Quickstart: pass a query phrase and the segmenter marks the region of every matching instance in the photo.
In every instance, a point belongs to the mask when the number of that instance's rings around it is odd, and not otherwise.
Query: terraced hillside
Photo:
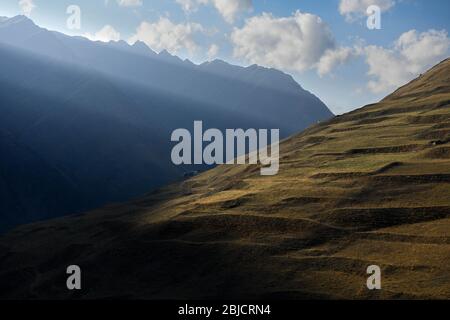
[[[258,166],[222,166],[180,184],[170,186],[131,203],[107,207],[88,214],[21,227],[0,239],[0,297],[5,298],[239,298],[363,298],[450,298],[450,60],[446,60],[382,101],[310,128],[304,132],[285,141],[281,146],[282,159],[279,175],[271,177],[260,176]],[[83,271],[83,290],[75,294],[65,290],[65,267],[71,264],[79,264]],[[366,268],[374,263],[382,268],[382,291],[369,291],[366,287]]]

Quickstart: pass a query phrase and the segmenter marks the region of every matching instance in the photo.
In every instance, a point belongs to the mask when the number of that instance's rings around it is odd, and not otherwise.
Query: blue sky
[[[130,42],[138,40],[144,41],[155,51],[167,50],[184,58],[188,58],[197,63],[217,58],[241,65],[257,64],[280,69],[292,75],[304,87],[317,95],[336,113],[342,113],[378,100],[436,63],[449,56],[450,41],[447,32],[450,28],[448,16],[450,9],[450,1],[444,0],[261,0],[64,0],[57,1],[41,0],[2,0],[0,7],[0,16],[29,15],[39,26],[73,35],[83,35],[95,40],[124,40]],[[381,11],[381,30],[369,30],[366,24],[367,16],[365,11],[369,5],[377,5]],[[69,5],[78,5],[81,11],[81,29],[67,29],[67,9]]]

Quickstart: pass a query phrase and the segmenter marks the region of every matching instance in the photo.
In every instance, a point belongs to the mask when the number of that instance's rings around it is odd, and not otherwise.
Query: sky
[[[218,59],[244,66],[255,64],[276,68],[292,75],[301,86],[315,94],[326,103],[335,114],[340,114],[379,100],[450,55],[449,21],[450,1],[444,0],[230,0],[0,0],[0,16],[10,17],[20,14],[26,15],[40,26],[72,35],[81,35],[97,41],[111,41],[124,40],[130,43],[141,40],[157,53],[164,50],[197,63]],[[379,12],[373,10],[367,13],[369,7]]]

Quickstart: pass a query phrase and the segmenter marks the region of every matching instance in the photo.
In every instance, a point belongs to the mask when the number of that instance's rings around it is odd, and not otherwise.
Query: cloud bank
[[[156,51],[166,50],[171,53],[174,54],[183,49],[188,50],[191,54],[197,50],[198,46],[194,38],[195,34],[205,31],[199,23],[182,23],[178,24],[174,23],[166,17],[162,17],[156,22],[152,23],[143,21],[137,29],[135,34],[130,38],[129,42],[133,43],[139,40],[144,42],[151,48]]]
[[[335,49],[335,41],[331,32],[327,24],[323,22],[321,18],[312,14],[296,11],[293,16],[278,18],[269,13],[267,13],[247,19],[245,25],[241,28],[235,28],[231,35],[231,41],[234,47],[234,56],[243,59],[248,62],[291,71],[296,71],[300,72],[317,67],[322,56],[330,49]]]
[[[103,28],[94,34],[88,33],[84,34],[84,36],[93,41],[100,41],[104,42],[115,41],[119,41],[120,39],[120,33],[113,28],[113,27],[109,25],[105,25]]]
[[[252,10],[253,6],[253,0],[176,0],[177,3],[181,5],[182,8],[185,12],[190,13],[198,10],[199,6],[204,5],[212,4],[218,11],[227,22],[233,24],[236,18],[239,13]]]
[[[392,48],[385,48],[377,46],[366,46],[365,51],[366,61],[369,67],[368,75],[373,78],[368,82],[368,88],[375,93],[380,93],[389,91],[403,85],[447,57],[449,53],[450,40],[445,30],[440,31],[432,30],[420,33],[415,30],[411,30],[402,34],[395,42]]]

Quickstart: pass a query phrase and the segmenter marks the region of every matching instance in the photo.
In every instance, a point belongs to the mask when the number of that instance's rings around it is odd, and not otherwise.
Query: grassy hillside
[[[381,298],[450,298],[450,60],[446,60],[382,101],[310,128],[304,132],[285,141],[281,146],[281,165],[279,175],[271,177],[260,176],[258,166],[222,166],[180,184],[170,186],[131,203],[107,207],[88,214],[22,227],[0,239],[0,296],[4,298],[103,298],[107,297],[140,298]],[[82,267],[84,290],[74,295],[65,289],[65,267],[76,263]],[[374,263],[382,268],[382,290],[374,292],[366,289],[366,268]]]

